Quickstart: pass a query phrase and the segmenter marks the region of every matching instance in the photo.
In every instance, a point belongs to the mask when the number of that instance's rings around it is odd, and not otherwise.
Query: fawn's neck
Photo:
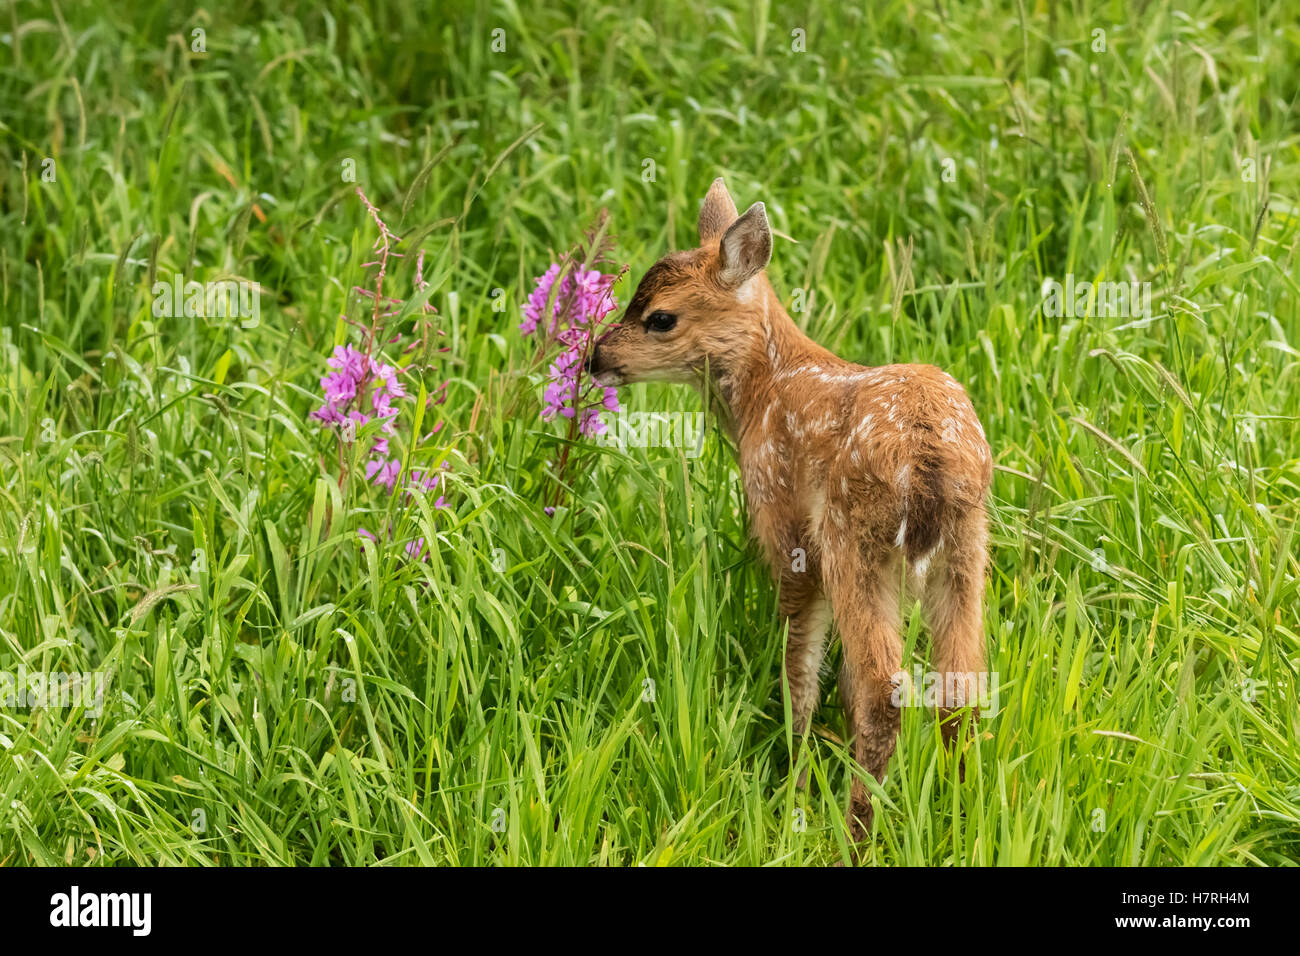
[[[801,331],[783,307],[777,294],[765,276],[757,277],[753,303],[747,305],[757,313],[756,332],[738,344],[725,363],[712,374],[714,392],[721,401],[719,410],[734,440],[739,442],[762,431],[762,420],[774,401],[783,404],[785,392],[792,384],[788,373],[793,370],[815,364],[824,369],[849,364],[813,341]]]

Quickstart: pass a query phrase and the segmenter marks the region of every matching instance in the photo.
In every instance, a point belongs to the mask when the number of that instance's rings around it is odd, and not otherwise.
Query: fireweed
[[[410,501],[412,489],[430,493],[442,487],[442,471],[411,470],[403,475],[401,459],[392,455],[389,438],[398,434],[400,404],[414,401],[401,377],[412,373],[413,365],[404,367],[384,361],[382,345],[397,346],[406,341],[403,355],[421,348],[427,355],[434,332],[429,316],[437,311],[424,300],[416,311],[413,331],[389,336],[387,322],[400,315],[407,301],[384,292],[390,259],[404,257],[394,249],[401,239],[393,233],[360,188],[356,189],[379,233],[374,245],[375,258],[362,268],[375,268],[371,288],[354,287],[353,291],[371,303],[369,324],[344,320],[362,329],[361,348],[339,344],[325,363],[331,371],[320,379],[324,403],[308,417],[336,431],[340,487],[347,478],[350,458],[345,449],[356,441],[359,429],[377,421],[379,434],[370,441],[364,477],[391,495],[400,491],[403,504]],[[422,249],[416,261],[413,296],[422,293],[429,283],[423,278],[424,255]],[[405,544],[407,556],[422,559],[425,543],[422,537]],[[430,406],[445,403],[447,382],[443,382],[428,399]],[[360,527],[358,534],[373,541],[378,540],[372,532]],[[433,504],[436,509],[448,507],[441,493]],[[431,437],[441,429],[441,420],[421,441]]]
[[[550,361],[540,416],[548,422],[559,416],[568,420],[567,438],[557,471],[560,476],[552,502],[544,509],[550,515],[558,503],[573,441],[580,436],[589,437],[605,433],[606,427],[601,413],[621,411],[616,388],[597,385],[585,372],[585,363],[596,340],[605,330],[607,318],[618,308],[612,287],[628,268],[625,264],[614,274],[602,272],[598,266],[611,261],[607,255],[613,244],[605,235],[609,217],[603,210],[594,229],[586,233],[586,241],[564,256],[535,281],[535,286],[522,309],[523,318],[518,328],[525,337],[537,334],[540,341],[536,365]]]

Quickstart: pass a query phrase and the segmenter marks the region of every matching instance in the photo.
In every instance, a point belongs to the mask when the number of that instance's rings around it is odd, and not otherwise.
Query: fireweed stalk
[[[391,259],[404,257],[395,247],[402,241],[389,228],[376,208],[358,187],[357,192],[379,232],[373,247],[376,257],[362,268],[374,268],[371,288],[354,287],[353,292],[370,302],[368,322],[344,321],[362,330],[361,347],[337,345],[326,364],[330,370],[320,381],[325,402],[308,416],[336,432],[340,488],[347,478],[350,458],[345,449],[356,441],[358,429],[377,421],[379,434],[371,442],[365,468],[366,480],[392,494],[400,490],[403,503],[409,502],[413,488],[430,493],[440,488],[443,473],[413,470],[403,475],[401,460],[391,454],[390,438],[398,433],[400,403],[414,400],[401,378],[419,367],[411,363],[404,367],[384,361],[382,346],[394,346],[409,338],[403,355],[419,349],[427,357],[432,347],[431,336],[442,334],[428,318],[437,311],[425,299],[415,311],[415,326],[408,335],[389,335],[388,323],[401,314],[407,302],[383,291]],[[419,296],[429,286],[423,275],[424,253],[421,249],[415,266],[414,295]],[[408,556],[419,558],[424,555],[424,539],[420,538],[405,545]],[[427,398],[430,406],[446,402],[446,380]],[[421,442],[435,435],[443,425],[439,420]],[[376,536],[363,527],[358,534],[375,542]],[[433,504],[435,508],[448,507],[441,493]]]
[[[621,411],[616,388],[597,385],[585,372],[586,361],[595,342],[611,323],[605,321],[618,307],[612,288],[629,268],[624,264],[615,275],[603,272],[597,266],[612,261],[608,255],[614,242],[606,236],[608,213],[602,210],[594,227],[585,233],[585,241],[556,261],[535,282],[535,286],[524,306],[520,332],[526,336],[537,334],[539,343],[534,362],[534,369],[549,359],[548,380],[543,396],[542,419],[549,421],[559,416],[568,420],[567,439],[560,453],[555,489],[545,510],[551,515],[562,496],[565,475],[576,439],[602,434],[606,429],[601,413]]]

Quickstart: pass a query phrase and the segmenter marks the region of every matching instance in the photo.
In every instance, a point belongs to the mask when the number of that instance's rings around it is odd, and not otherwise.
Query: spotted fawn
[[[935,676],[959,691],[940,708],[944,740],[952,740],[959,717],[952,712],[971,704],[962,676],[984,672],[985,660],[982,602],[987,551],[986,496],[992,472],[991,450],[963,385],[935,366],[908,364],[868,367],[842,360],[804,335],[783,307],[765,273],[772,251],[771,229],[761,201],[740,215],[721,178],[712,184],[699,212],[699,248],[665,255],[645,273],[619,324],[599,339],[588,361],[592,376],[603,385],[659,380],[693,384],[708,397],[735,444],[752,527],[778,584],[780,612],[788,622],[785,674],[796,734],[805,733],[819,695],[818,677],[832,622],[842,641],[841,696],[850,726],[855,760],[881,781],[901,727],[896,684],[901,666],[900,602],[904,593],[919,595],[932,637]],[[854,777],[849,818],[855,840],[866,836],[873,818],[870,795],[861,778]]]

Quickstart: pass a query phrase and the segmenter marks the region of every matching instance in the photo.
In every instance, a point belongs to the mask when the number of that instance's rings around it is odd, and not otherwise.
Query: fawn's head
[[[618,326],[600,338],[588,361],[595,380],[607,386],[648,380],[699,383],[705,371],[723,372],[761,337],[768,285],[764,273],[773,247],[764,203],[756,203],[740,216],[721,178],[713,183],[701,207],[698,226],[701,245],[694,250],[672,253],[659,260],[645,273]]]

